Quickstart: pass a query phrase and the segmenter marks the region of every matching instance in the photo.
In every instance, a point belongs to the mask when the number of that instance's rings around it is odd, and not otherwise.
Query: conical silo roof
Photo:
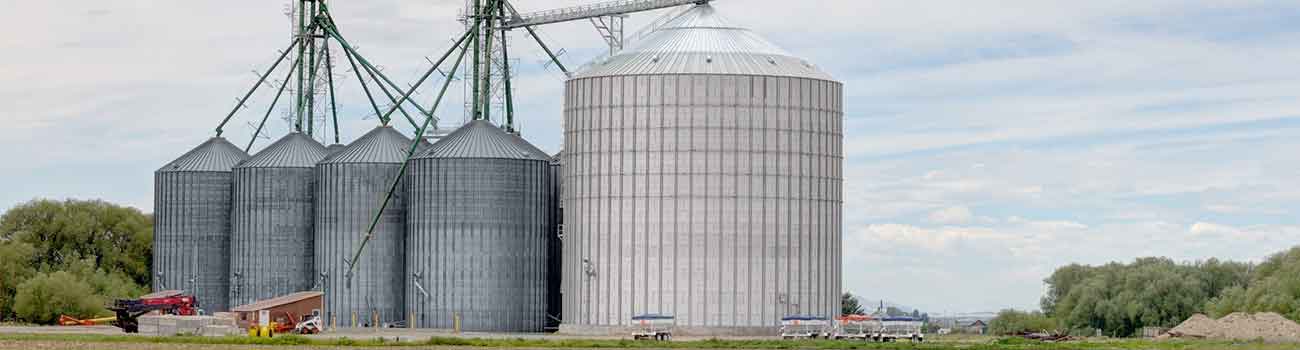
[[[203,143],[159,169],[158,172],[230,172],[234,166],[249,158],[248,154],[222,137],[214,137]]]
[[[465,125],[435,143],[423,154],[418,158],[482,158],[521,159],[549,161],[550,157],[520,137],[508,133],[487,121],[481,120],[476,120]]]
[[[390,126],[382,126],[376,128],[359,138],[342,150],[324,159],[319,163],[326,164],[349,163],[401,163],[405,161],[412,141]]]
[[[718,13],[714,7],[708,4],[694,5],[694,7],[667,22],[612,56],[603,58],[591,63],[578,73],[575,78],[634,75],[663,74],[720,74],[778,76],[833,80],[831,76],[805,60],[795,57],[751,30],[734,25]]]
[[[325,146],[304,134],[295,132],[285,136],[239,165],[235,168],[312,168],[330,153]]]
[[[416,155],[421,155],[428,151],[428,149],[432,147],[433,143],[426,137],[422,137],[418,146],[416,150]]]

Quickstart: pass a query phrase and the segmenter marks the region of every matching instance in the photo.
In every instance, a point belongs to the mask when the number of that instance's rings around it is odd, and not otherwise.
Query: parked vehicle
[[[873,340],[878,333],[881,327],[881,322],[870,316],[862,315],[844,315],[836,318],[836,322],[831,335],[834,339],[850,339]]]
[[[673,329],[675,325],[675,319],[672,315],[646,314],[632,317],[632,322],[635,328],[633,332],[633,336],[635,340],[650,339],[666,341],[671,339]]]
[[[874,340],[885,342],[897,341],[901,339],[906,339],[915,342],[924,342],[924,336],[922,329],[924,324],[921,320],[910,317],[887,317],[880,319],[881,324],[880,329]]]
[[[782,318],[781,335],[783,339],[814,339],[818,338],[829,337],[831,333],[829,328],[830,324],[827,319],[823,317],[796,315]]]

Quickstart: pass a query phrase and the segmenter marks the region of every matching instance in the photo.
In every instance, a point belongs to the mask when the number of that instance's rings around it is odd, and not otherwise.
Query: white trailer
[[[632,317],[632,322],[634,329],[632,334],[635,340],[651,339],[667,341],[671,339],[673,329],[675,326],[675,319],[672,315],[646,314]]]
[[[872,340],[878,333],[881,327],[881,322],[869,316],[859,315],[847,315],[836,318],[831,337],[835,339],[849,339]]]
[[[781,319],[781,335],[783,339],[814,339],[830,336],[829,323],[827,319],[823,317],[811,316],[788,316]]]
[[[913,342],[924,342],[924,336],[922,330],[924,323],[918,319],[910,317],[887,317],[881,319],[880,331],[875,335],[874,340],[885,342],[897,341],[903,339],[909,340]]]

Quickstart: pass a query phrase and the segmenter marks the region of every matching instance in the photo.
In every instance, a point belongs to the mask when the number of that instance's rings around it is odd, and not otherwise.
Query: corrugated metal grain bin
[[[404,274],[405,204],[405,186],[400,186],[383,213],[370,241],[360,257],[349,287],[346,276],[347,268],[346,259],[351,259],[405,160],[412,141],[391,127],[379,127],[361,137],[344,149],[317,164],[318,190],[316,200],[316,269],[324,282],[326,320],[332,320],[345,327],[372,324],[377,314],[380,324],[405,320],[404,285],[409,279]]]
[[[769,334],[784,316],[794,314],[833,317],[839,312],[841,242],[842,84],[809,63],[782,50],[751,31],[727,23],[708,5],[697,5],[617,54],[593,63],[566,82],[564,166],[564,332],[616,333],[637,314],[673,314],[681,333],[730,334]]]
[[[550,210],[550,235],[548,239],[547,313],[548,317],[546,326],[548,330],[558,329],[562,315],[562,248],[563,244],[561,238],[563,226],[563,204],[561,200],[562,188],[562,152],[553,156],[550,165],[550,175],[551,193],[549,206]]]
[[[542,331],[546,323],[547,299],[547,262],[548,240],[551,235],[549,206],[551,193],[549,156],[522,140],[485,121],[474,121],[440,140],[428,151],[412,161],[407,179],[409,188],[406,267],[413,280],[406,284],[407,310],[415,314],[419,327],[451,328],[457,315],[463,329],[474,331]]]
[[[232,166],[249,158],[247,154],[225,139],[217,137],[207,141],[156,171],[155,176],[154,246],[153,253],[153,290],[184,289],[194,294],[201,308],[209,312],[225,311],[228,307],[231,211]]]
[[[301,133],[292,133],[277,141],[238,166],[234,170],[231,276],[230,298],[232,304],[243,304],[312,289],[316,281],[313,264],[314,214],[313,208],[316,180],[314,166],[329,153],[320,143]]]

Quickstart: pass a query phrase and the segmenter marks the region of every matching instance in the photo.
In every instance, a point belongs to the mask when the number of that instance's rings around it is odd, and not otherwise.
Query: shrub
[[[14,297],[17,291],[16,287],[36,273],[32,265],[35,251],[29,244],[9,241],[0,243],[0,321],[12,320],[13,314]]]
[[[1013,310],[1002,310],[995,318],[990,321],[989,330],[992,334],[1003,335],[1016,334],[1024,332],[1034,332],[1053,331],[1058,330],[1058,323],[1040,312],[1024,312]]]
[[[67,272],[59,271],[51,273],[41,273],[19,285],[15,300],[15,313],[19,318],[28,322],[43,324],[54,324],[62,314],[83,318],[93,317],[105,313],[101,299],[95,295],[93,290],[88,283]]]

